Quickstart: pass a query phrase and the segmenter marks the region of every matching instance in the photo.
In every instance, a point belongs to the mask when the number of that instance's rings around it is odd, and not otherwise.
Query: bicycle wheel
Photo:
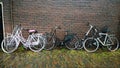
[[[43,48],[44,50],[45,45],[45,41],[43,37],[39,37],[34,35],[31,40],[30,42],[32,43],[29,45],[30,50],[32,50],[34,52],[38,52],[42,50]]]
[[[116,51],[119,47],[119,42],[117,38],[115,37],[111,37],[107,40],[107,44],[112,44],[107,46],[108,50],[112,51]]]
[[[77,47],[77,42],[79,41],[77,37],[78,36],[75,36],[67,42],[65,44],[66,47],[71,50],[74,49],[78,48]]]
[[[86,51],[89,52],[94,52],[98,49],[99,45],[98,41],[97,40],[97,39],[90,37],[91,38],[87,38],[83,43],[83,46]]]
[[[55,38],[53,36],[49,35],[47,35],[46,38],[46,42],[45,49],[48,50],[52,50],[55,46]]]
[[[75,49],[82,49],[83,48],[83,44],[81,40],[78,40],[75,44],[77,48]]]
[[[8,53],[12,53],[13,52],[17,49],[18,45],[15,39],[11,37],[7,37],[2,41],[1,45],[1,49],[2,47],[3,52]]]

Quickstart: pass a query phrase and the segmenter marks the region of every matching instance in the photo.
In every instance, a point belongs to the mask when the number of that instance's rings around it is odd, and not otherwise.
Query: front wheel
[[[98,41],[97,40],[97,39],[90,37],[91,38],[87,38],[83,43],[83,46],[86,51],[89,52],[94,52],[98,49],[99,45]]]
[[[43,37],[33,36],[30,42],[31,44],[29,46],[30,50],[32,50],[34,52],[38,52],[42,50],[43,48],[44,50],[45,45],[45,41]]]
[[[46,34],[46,44],[44,49],[48,50],[52,50],[55,46],[56,38],[55,40],[54,36],[52,36],[48,34],[47,36]]]
[[[112,44],[107,46],[108,50],[112,51],[116,51],[119,47],[119,42],[117,38],[115,37],[110,37],[108,41],[107,42],[108,44]]]
[[[16,41],[13,37],[7,37],[4,39],[3,40],[1,44],[1,47],[3,51],[3,52],[7,53],[11,53],[15,51],[17,49],[18,45]]]

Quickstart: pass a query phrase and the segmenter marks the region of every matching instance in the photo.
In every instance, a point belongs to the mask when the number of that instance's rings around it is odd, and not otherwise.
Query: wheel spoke
[[[14,38],[10,37],[5,38],[2,42],[2,46],[1,44],[2,50],[6,53],[10,53],[14,52],[17,48],[17,46],[18,48],[17,43]]]
[[[32,51],[37,52],[41,51],[44,47],[45,46],[45,42],[43,37],[39,37],[36,35],[35,34],[32,38],[31,42],[30,40],[31,44],[30,43],[29,47]]]

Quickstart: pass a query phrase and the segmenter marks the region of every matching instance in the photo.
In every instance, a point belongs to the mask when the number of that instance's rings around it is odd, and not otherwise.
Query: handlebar
[[[16,25],[18,29],[19,27],[20,29],[28,31],[30,29],[26,28],[23,28],[21,24],[18,24]]]
[[[21,24],[17,24],[16,26],[21,27]]]
[[[61,29],[61,27],[60,26],[56,26],[53,28],[57,29]]]
[[[55,32],[57,28],[58,29],[62,29],[61,28],[60,26],[56,26],[53,28],[51,28],[51,32]]]
[[[88,27],[90,25],[88,21],[86,24]]]
[[[92,27],[94,26],[92,25],[91,25],[88,21],[86,25]]]
[[[26,31],[30,30],[31,29],[24,28],[22,29]]]

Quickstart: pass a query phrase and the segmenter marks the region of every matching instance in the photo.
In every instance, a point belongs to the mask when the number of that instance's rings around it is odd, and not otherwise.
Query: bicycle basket
[[[105,33],[109,32],[108,26],[103,26],[100,31],[103,33]]]
[[[75,35],[70,34],[68,35],[66,35],[64,39],[64,42],[68,42],[72,40],[74,36]]]

